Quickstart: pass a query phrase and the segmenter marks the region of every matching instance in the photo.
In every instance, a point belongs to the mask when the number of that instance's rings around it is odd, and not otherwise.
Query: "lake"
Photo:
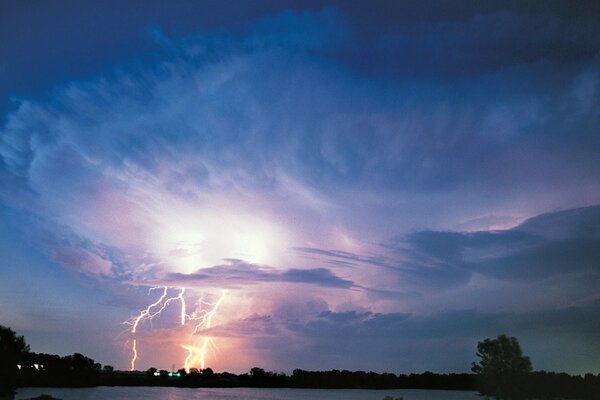
[[[18,390],[15,400],[23,400],[45,394],[64,400],[243,400],[341,400],[383,400],[385,396],[401,397],[405,400],[470,400],[481,399],[477,392],[469,391],[404,390],[399,390],[319,389],[229,388],[200,388],[196,389],[188,388],[160,387],[96,387],[92,388],[23,388]]]

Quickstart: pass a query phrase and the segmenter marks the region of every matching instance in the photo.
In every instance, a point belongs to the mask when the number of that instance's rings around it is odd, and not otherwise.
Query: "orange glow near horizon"
[[[182,345],[182,347],[188,351],[188,354],[184,361],[184,368],[187,374],[188,372],[189,374],[191,367],[194,354],[194,347],[190,346]]]

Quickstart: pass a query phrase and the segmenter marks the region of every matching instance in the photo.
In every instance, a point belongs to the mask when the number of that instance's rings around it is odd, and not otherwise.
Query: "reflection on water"
[[[401,397],[405,400],[481,400],[477,392],[461,391],[405,390],[367,390],[347,389],[341,390],[311,389],[270,389],[248,388],[201,388],[197,389],[187,388],[159,387],[97,387],[95,388],[24,388],[19,390],[16,396],[16,400],[23,400],[46,394],[65,400],[243,400],[332,400],[336,399],[349,400],[383,400],[386,396]]]

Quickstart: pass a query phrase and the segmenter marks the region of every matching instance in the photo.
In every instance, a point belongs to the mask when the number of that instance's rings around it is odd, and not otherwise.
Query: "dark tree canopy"
[[[501,335],[494,339],[487,339],[477,344],[477,356],[481,358],[478,364],[473,363],[472,367],[472,371],[477,374],[490,376],[514,373],[524,373],[531,372],[532,368],[530,359],[522,354],[522,351],[517,339],[514,337],[509,337],[505,335]]]
[[[30,349],[28,345],[27,345],[23,336],[17,336],[15,332],[11,329],[7,327],[0,325],[0,352],[3,356],[7,356],[18,355],[29,352]]]
[[[480,359],[479,363],[472,363],[472,371],[480,376],[480,391],[486,395],[492,395],[499,399],[519,399],[524,398],[520,385],[524,380],[526,375],[532,371],[532,366],[529,358],[523,355],[521,348],[516,338],[504,335],[500,335],[495,339],[486,339],[477,345],[477,355]]]
[[[27,345],[23,336],[17,336],[16,333],[7,327],[0,325],[0,393],[3,389],[14,387],[16,375],[18,370],[17,366],[21,361],[25,354],[29,352],[29,346]]]

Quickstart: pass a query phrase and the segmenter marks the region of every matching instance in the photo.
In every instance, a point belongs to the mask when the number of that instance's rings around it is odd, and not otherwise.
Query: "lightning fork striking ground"
[[[213,317],[217,314],[219,307],[227,295],[227,291],[223,290],[220,296],[215,303],[210,303],[202,301],[199,302],[200,307],[207,306],[208,310],[195,311],[192,315],[187,315],[187,306],[185,298],[185,288],[181,288],[177,296],[167,298],[169,287],[162,287],[162,295],[155,301],[139,312],[137,316],[132,318],[124,323],[131,326],[130,333],[135,334],[142,321],[147,320],[151,320],[160,314],[171,302],[179,301],[180,307],[179,322],[181,326],[185,326],[187,321],[195,323],[192,335],[196,335],[199,330],[211,328]],[[205,360],[208,349],[212,342],[212,338],[206,335],[202,340],[202,344],[198,347],[183,344],[182,347],[187,350],[188,354],[184,360],[184,368],[188,372],[193,364],[198,363],[201,369],[205,369]],[[132,357],[130,363],[130,370],[134,371],[136,362],[138,358],[137,340],[134,338],[132,342]],[[160,288],[151,288],[150,291],[155,290]]]
[[[130,364],[130,370],[133,371],[135,370],[135,363],[137,359],[138,354],[137,353],[137,343],[136,339],[133,339],[133,343],[132,348],[133,355]]]
[[[184,296],[185,292],[185,288],[182,288],[177,296],[173,297],[167,298],[169,287],[163,287],[163,292],[159,299],[144,309],[140,311],[139,315],[123,323],[131,325],[130,333],[135,334],[141,321],[148,319],[152,320],[156,316],[158,315],[173,301],[179,300],[181,304],[180,321],[181,325],[185,325],[186,319],[190,317],[186,313],[186,305]],[[130,370],[135,371],[135,363],[138,357],[137,347],[137,343],[136,339],[133,339],[132,348],[132,357],[130,363]],[[158,289],[156,288],[151,288],[150,290]]]
[[[207,329],[211,328],[212,324],[212,319],[217,312],[220,305],[226,297],[227,291],[223,290],[220,297],[214,304],[212,308],[206,315],[204,319],[204,328]],[[212,341],[211,337],[205,336],[202,345],[200,348],[199,353],[200,366],[202,370],[205,369],[205,359],[208,346]],[[199,329],[197,325],[195,332]]]

